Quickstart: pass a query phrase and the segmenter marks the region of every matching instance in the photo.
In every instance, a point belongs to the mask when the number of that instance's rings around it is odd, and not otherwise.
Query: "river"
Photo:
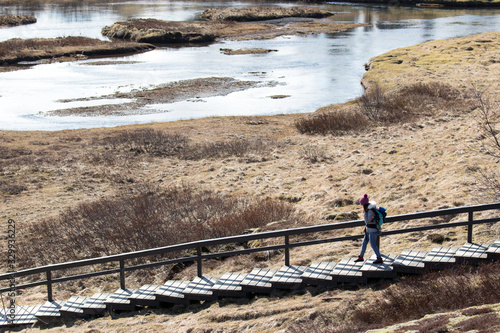
[[[76,62],[41,64],[19,71],[0,73],[0,130],[56,130],[116,126],[130,124],[171,121],[214,116],[247,116],[313,112],[320,107],[353,99],[361,95],[363,91],[360,82],[366,62],[372,57],[396,48],[413,45],[431,40],[458,37],[485,32],[500,31],[500,9],[436,9],[332,3],[320,6],[336,13],[335,20],[341,22],[370,23],[369,27],[357,28],[344,33],[303,36],[285,36],[270,40],[230,41],[195,47],[161,47],[149,52],[111,59],[92,59]],[[0,41],[16,38],[83,36],[105,39],[100,32],[102,28],[117,21],[132,18],[151,18],[180,21],[193,19],[206,8],[221,6],[241,7],[251,5],[251,2],[143,1],[105,1],[97,3],[55,3],[6,5],[0,8],[0,14],[16,14],[35,15],[38,23],[19,27],[0,28]],[[189,100],[161,105],[153,105],[135,115],[82,117],[74,116],[61,117],[46,115],[50,111],[64,108],[121,103],[129,100],[111,100],[95,98],[117,92],[126,92],[136,89],[149,89],[162,84],[203,77],[228,77],[262,82],[260,86],[227,95]],[[240,55],[224,55],[220,48],[263,48],[277,50],[266,54]],[[266,2],[282,6],[292,6],[296,4],[287,2]],[[67,104],[66,99],[80,99]],[[270,98],[281,94],[284,98]],[[85,98],[94,98],[89,101],[81,101]]]

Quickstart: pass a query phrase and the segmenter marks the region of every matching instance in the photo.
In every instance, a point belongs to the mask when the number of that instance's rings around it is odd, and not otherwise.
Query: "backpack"
[[[375,221],[378,229],[380,230],[383,223],[385,223],[387,212],[386,208],[382,207],[379,206],[378,208],[374,208],[373,210],[375,214]]]

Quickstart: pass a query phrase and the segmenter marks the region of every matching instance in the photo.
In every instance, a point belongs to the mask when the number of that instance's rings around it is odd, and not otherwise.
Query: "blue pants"
[[[377,246],[377,240],[378,234],[375,230],[375,232],[366,232],[363,241],[361,250],[360,257],[364,257],[364,253],[365,253],[368,242],[369,242],[377,257],[377,258],[381,258],[381,255]]]

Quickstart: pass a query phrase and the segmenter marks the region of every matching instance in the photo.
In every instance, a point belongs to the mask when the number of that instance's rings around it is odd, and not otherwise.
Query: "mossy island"
[[[23,25],[32,24],[37,22],[37,20],[35,17],[26,15],[14,15],[10,14],[8,15],[0,15],[0,27],[16,26]]]

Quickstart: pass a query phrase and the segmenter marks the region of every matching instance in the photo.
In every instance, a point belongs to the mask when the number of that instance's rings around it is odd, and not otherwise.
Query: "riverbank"
[[[156,47],[150,44],[129,42],[110,42],[84,37],[61,37],[52,39],[13,39],[6,41],[0,43],[0,71],[5,71],[19,69],[19,65],[23,63],[39,63],[45,61],[75,61],[97,56],[112,56],[129,54],[148,51]]]

